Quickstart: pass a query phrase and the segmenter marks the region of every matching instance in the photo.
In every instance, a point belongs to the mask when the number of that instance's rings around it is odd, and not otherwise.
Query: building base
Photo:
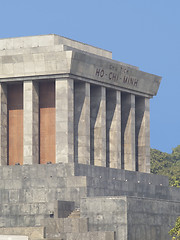
[[[71,164],[64,164],[60,164],[5,166],[0,166],[0,207],[1,211],[0,224],[0,235],[25,235],[30,237],[30,239],[61,239],[65,240],[80,239],[129,240],[137,240],[141,239],[152,240],[160,239],[167,240],[169,239],[168,231],[173,227],[176,219],[180,214],[180,189],[169,187],[167,177],[144,173],[87,165],[73,163]],[[37,233],[32,238],[33,229],[38,230],[42,233]]]

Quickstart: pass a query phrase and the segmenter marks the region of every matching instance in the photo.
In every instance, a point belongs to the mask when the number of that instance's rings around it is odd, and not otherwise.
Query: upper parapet
[[[78,49],[85,52],[112,59],[112,52],[102,49],[86,44],[73,40],[57,35],[53,34],[52,34],[47,35],[31,36],[26,37],[10,38],[4,39],[0,39],[0,51],[3,50],[13,50],[30,48],[43,47],[47,47],[59,45],[66,45],[70,47]]]
[[[76,80],[91,82],[93,84],[103,85],[106,87],[117,89],[126,92],[130,92],[136,95],[142,95],[147,97],[151,97],[157,94],[157,93],[161,79],[161,77],[141,71],[138,67],[130,65],[117,61],[111,59],[111,52],[104,50],[82,43],[75,41],[56,35],[46,35],[42,36],[37,36],[16,38],[4,39],[0,40],[0,82],[15,81],[23,81],[31,79],[32,80],[70,77]]]

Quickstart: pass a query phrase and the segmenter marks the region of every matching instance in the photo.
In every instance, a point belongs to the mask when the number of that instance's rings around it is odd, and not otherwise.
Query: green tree
[[[180,145],[179,145],[175,148],[173,148],[172,155],[173,159],[176,161],[180,160]]]
[[[171,186],[180,187],[180,145],[177,146],[177,147],[173,149],[171,154],[166,153],[155,149],[151,149],[151,172],[155,174],[164,175],[169,177],[169,182]]]
[[[173,228],[169,231],[169,235],[172,236],[172,240],[180,240],[180,217],[178,217],[175,224],[174,228]]]

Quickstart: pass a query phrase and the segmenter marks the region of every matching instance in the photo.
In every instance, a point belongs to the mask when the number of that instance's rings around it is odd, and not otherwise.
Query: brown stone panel
[[[39,110],[40,118],[40,164],[44,164],[48,162],[56,163],[55,162],[55,86],[54,82],[44,82],[39,84],[39,98],[40,96],[39,102],[40,112]]]
[[[8,163],[9,165],[13,165],[17,163],[23,164],[23,85],[21,84],[11,84],[13,85],[8,85]]]

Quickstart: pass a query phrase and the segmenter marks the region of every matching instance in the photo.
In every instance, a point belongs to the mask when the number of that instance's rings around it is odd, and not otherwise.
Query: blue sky
[[[170,153],[173,148],[180,144],[180,0],[99,0],[24,0],[0,0],[0,38],[47,34],[54,33],[112,51],[114,59],[130,64],[138,66],[141,70],[162,76],[162,80],[158,95],[151,100],[151,147]]]

